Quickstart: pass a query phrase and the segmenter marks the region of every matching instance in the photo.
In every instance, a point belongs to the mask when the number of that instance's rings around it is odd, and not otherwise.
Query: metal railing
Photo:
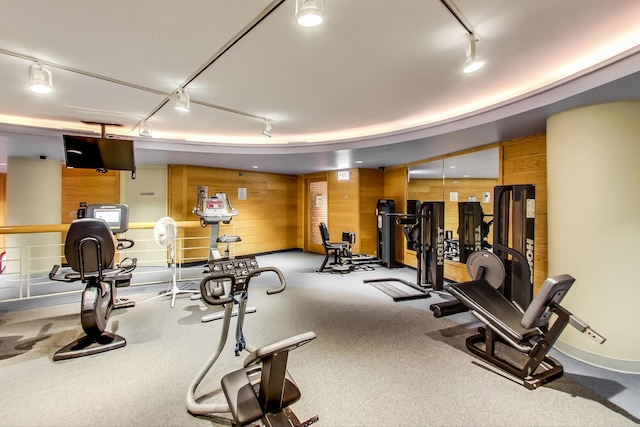
[[[85,287],[80,281],[68,283],[49,280],[49,273],[55,264],[64,266],[64,244],[32,245],[20,247],[6,247],[0,277],[0,302],[11,301],[71,293],[80,293]],[[157,245],[153,239],[136,239],[135,244],[132,248],[116,251],[116,263],[128,258],[137,258],[137,267],[133,272],[131,287],[152,285],[165,283],[170,284],[171,278],[171,262],[168,248]],[[174,243],[177,281],[200,281],[202,277],[202,267],[207,259],[201,255],[208,252],[209,246],[199,245],[197,241],[207,240],[203,237],[193,237],[189,238],[177,238]]]

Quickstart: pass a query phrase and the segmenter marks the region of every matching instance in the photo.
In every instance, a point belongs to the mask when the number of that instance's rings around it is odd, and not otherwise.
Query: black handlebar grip
[[[231,280],[232,284],[232,288],[235,288],[235,282],[236,280],[234,275],[226,273],[216,274],[210,275],[202,279],[200,285],[200,291],[202,299],[209,305],[222,305],[234,301],[230,298],[216,298],[212,297],[209,293],[206,285],[211,281],[219,281],[222,279],[226,279]]]
[[[270,295],[281,292],[286,288],[286,281],[283,274],[280,270],[275,267],[263,267],[250,271],[246,277],[246,286],[248,287],[249,282],[252,277],[259,274],[263,272],[271,271],[275,273],[278,277],[281,283],[279,287],[267,290],[266,294]]]

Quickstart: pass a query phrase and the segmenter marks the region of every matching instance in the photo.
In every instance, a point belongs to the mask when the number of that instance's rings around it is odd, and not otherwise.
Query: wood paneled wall
[[[499,164],[500,176],[495,185],[533,184],[536,188],[536,216],[534,266],[534,292],[536,292],[548,275],[547,247],[547,193],[546,170],[546,134],[538,134],[527,137],[491,144],[486,146],[411,163],[415,164],[437,160],[487,148],[500,147],[500,160]],[[385,197],[397,199],[403,188],[408,193],[408,185],[400,179],[396,170],[392,169],[385,173]],[[465,279],[464,265],[458,263],[448,262],[445,271],[445,276],[455,279],[452,275]],[[397,253],[397,260],[407,265],[415,266],[415,254],[411,251],[403,251],[402,255]],[[433,181],[431,188],[423,188],[419,194],[425,197],[431,197],[438,185]],[[492,210],[494,204],[482,204],[487,214]],[[446,183],[446,200],[450,189],[450,185]],[[454,211],[457,215],[457,209],[451,209],[446,205],[446,211]],[[459,191],[459,200],[467,200]],[[411,198],[421,199],[412,192]]]
[[[382,191],[384,180],[384,174],[376,169],[350,169],[351,176],[349,181],[337,181],[337,170],[319,174],[311,174],[298,177],[298,205],[299,233],[297,239],[300,248],[311,249],[304,245],[304,235],[306,228],[299,224],[306,224],[308,212],[308,201],[305,196],[308,181],[314,179],[326,179],[328,186],[328,221],[329,233],[332,240],[339,240],[343,231],[348,231],[356,234],[356,242],[352,249],[354,253],[375,254],[377,242],[375,211],[377,200],[383,197]]]
[[[239,234],[243,240],[234,247],[237,255],[304,247],[305,218],[305,176],[295,176],[170,164],[168,171],[168,196],[169,214],[178,221],[199,220],[192,212],[197,200],[197,186],[208,185],[210,195],[220,192],[226,193],[240,213],[230,224],[221,226],[220,234]],[[328,172],[330,233],[337,236],[344,230],[355,232],[357,236],[356,252],[375,254],[377,238],[375,216],[375,209],[378,198],[395,199],[397,212],[405,212],[408,190],[406,169],[404,165],[388,168],[383,173],[376,169],[352,169],[352,180],[338,182],[336,172]],[[501,184],[534,184],[536,188],[536,212],[535,281],[536,291],[547,275],[547,230],[546,135],[540,134],[479,148],[500,147]],[[111,171],[106,174],[99,174],[92,170],[70,169],[62,166],[62,223],[68,224],[75,218],[79,202],[94,203],[120,203],[120,185],[119,172]],[[414,264],[414,256],[405,253],[404,237],[398,226],[396,252],[397,260],[409,265]],[[433,190],[441,194],[442,180],[434,180],[433,188],[420,190],[418,194],[410,197],[422,200],[432,199]],[[188,236],[200,239],[193,245],[208,246],[209,228],[191,231]],[[447,191],[458,191],[460,200],[465,200],[468,195],[474,195],[481,201],[475,190],[455,190],[447,183]],[[247,200],[237,200],[238,188],[247,188]],[[6,187],[6,175],[0,173],[0,187],[2,192]],[[483,204],[486,214],[491,212],[493,204]],[[206,260],[207,254],[205,249],[197,256]],[[457,209],[446,209],[457,217]],[[458,153],[452,153],[443,157],[451,157]],[[4,208],[0,218],[3,223]]]
[[[105,174],[99,173],[92,169],[70,169],[62,165],[62,183],[61,220],[63,224],[68,224],[75,220],[80,201],[89,204],[116,204],[120,202],[120,180],[118,171],[109,171]]]
[[[337,172],[329,172],[328,177],[329,199],[329,230],[333,240],[338,240],[343,230],[356,233],[356,242],[352,248],[353,253],[363,253],[372,255],[376,252],[377,241],[375,212],[377,200],[382,197],[381,191],[384,180],[384,175],[376,169],[352,169],[350,181],[337,181]]]
[[[116,171],[109,171],[106,173],[99,173],[92,169],[70,169],[62,165],[61,220],[61,224],[69,224],[76,219],[80,201],[89,204],[118,204],[120,201],[120,172]],[[67,233],[63,232],[61,235],[61,242],[65,242]]]
[[[359,210],[360,222],[359,233],[357,237],[360,243],[359,252],[372,255],[376,253],[377,249],[377,231],[376,208],[377,202],[381,197],[381,190],[384,184],[384,174],[377,169],[359,169],[360,183],[360,205]]]
[[[359,212],[360,208],[360,198],[359,169],[352,169],[350,180],[338,181],[337,176],[337,171],[332,171],[327,174],[328,192],[328,228],[330,237],[332,241],[340,241],[342,232],[347,231],[356,233],[356,237],[361,236]],[[352,250],[356,253],[360,251],[360,243],[358,238]]]
[[[547,179],[546,156],[546,134],[539,134],[528,137],[504,142],[501,147],[502,180],[504,185],[527,184],[535,185],[536,195],[534,263],[534,292],[537,292],[548,274],[548,262],[547,255],[548,251],[547,228]]]
[[[387,168],[384,173],[384,199],[391,199],[395,201],[396,212],[401,213],[406,213],[407,187],[407,171],[404,166],[400,167]],[[396,246],[395,244],[396,259],[400,262],[404,263],[404,255],[406,244],[404,244],[404,237],[400,227],[396,227]]]
[[[220,234],[235,234],[241,237],[242,241],[235,244],[235,255],[242,255],[297,248],[297,180],[296,176],[182,165],[170,165],[168,169],[169,215],[178,220],[200,220],[192,211],[197,204],[198,186],[207,186],[209,195],[213,196],[217,193],[226,193],[233,206],[239,213],[228,225],[220,224]],[[189,258],[207,259],[210,233],[210,227],[199,229],[187,229],[184,236],[195,238],[190,244],[206,248],[184,254]],[[238,188],[246,188],[247,196],[246,200],[238,200]],[[221,253],[225,247],[220,247]]]

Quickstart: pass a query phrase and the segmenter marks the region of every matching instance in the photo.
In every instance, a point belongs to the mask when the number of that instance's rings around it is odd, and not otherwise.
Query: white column
[[[640,372],[640,245],[640,100],[594,105],[560,113],[550,117],[547,123],[548,214],[549,275],[567,273],[577,278],[562,305],[590,324],[592,328],[607,337],[607,341],[601,346],[568,325],[556,348],[579,359],[611,369],[629,372]]]
[[[6,225],[26,225],[61,224],[61,161],[26,157],[9,157],[7,164],[6,219]],[[53,265],[61,261],[60,245],[61,241],[61,232],[53,233],[10,234],[6,236],[7,252],[7,273],[12,273],[33,274],[37,272],[49,271]]]

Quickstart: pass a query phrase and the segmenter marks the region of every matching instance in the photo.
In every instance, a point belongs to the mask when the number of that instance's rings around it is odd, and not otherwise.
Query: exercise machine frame
[[[565,274],[547,278],[525,312],[517,305],[508,299],[492,284],[483,278],[469,282],[446,285],[446,289],[470,309],[473,315],[481,321],[485,326],[478,328],[478,333],[466,338],[466,347],[472,353],[495,366],[528,389],[534,389],[563,375],[562,364],[547,354],[566,326],[571,325],[586,334],[600,344],[604,343],[605,338],[596,332],[587,324],[560,305],[560,303],[576,279]],[[501,262],[494,253],[486,252],[485,256],[476,258],[479,263],[484,258],[488,268],[491,260],[495,256],[494,265]],[[553,324],[549,325],[554,313]]]
[[[535,226],[535,186],[530,184],[506,185],[494,187],[493,238],[492,250],[504,264],[506,275],[500,290],[507,299],[514,302],[523,310],[527,308],[533,297],[534,242]],[[437,318],[462,312],[467,311],[467,307],[455,298],[442,302],[433,304],[429,307]],[[466,254],[467,259],[474,253]],[[459,244],[461,252],[463,245]]]
[[[249,286],[252,278],[266,272],[274,272],[280,280],[280,286],[267,290],[267,296],[282,292],[286,287],[286,281],[281,271],[274,267],[263,267],[248,272],[243,281],[238,281],[236,274],[217,272],[202,279],[200,286],[201,295],[204,302],[212,306],[223,306],[224,311],[222,328],[216,351],[208,360],[191,383],[187,391],[186,404],[188,411],[194,415],[209,415],[223,413],[231,413],[237,425],[245,425],[260,419],[268,426],[291,426],[289,416],[283,409],[300,399],[300,393],[295,383],[286,371],[286,364],[289,351],[307,343],[315,338],[315,334],[311,332],[304,333],[255,350],[247,346],[243,332],[243,327],[247,306]],[[202,396],[211,397],[223,390],[226,397],[226,403],[215,402],[207,403],[199,402],[195,396],[196,391],[204,378],[210,372],[224,349],[226,344],[234,306],[238,306],[237,314],[235,355],[239,356],[242,351],[246,350],[252,353],[245,359],[243,368],[225,375],[221,382],[221,387]],[[227,295],[220,294],[220,287],[216,284],[221,281],[227,281],[232,284]],[[311,424],[317,417],[304,424]]]
[[[397,278],[364,279],[364,283],[368,283],[392,297],[395,302],[407,300],[429,298],[430,290],[439,291],[443,290],[444,274],[444,202],[422,202],[416,208],[416,212],[412,214],[387,214],[386,217],[393,218],[399,223],[404,225],[403,231],[407,241],[411,243],[412,248],[416,253],[417,260],[416,277],[416,283]],[[419,292],[417,293],[408,293],[392,285],[391,282],[398,282]]]
[[[126,340],[117,334],[105,331],[111,311],[115,308],[117,303],[116,288],[117,284],[128,283],[131,279],[131,273],[136,267],[136,259],[129,259],[126,264],[114,265],[114,258],[116,247],[115,239],[106,221],[99,218],[81,218],[73,221],[69,228],[65,242],[65,257],[71,269],[60,271],[60,265],[54,265],[49,274],[49,279],[62,282],[73,282],[80,281],[86,285],[82,293],[80,317],[84,335],[57,351],[53,357],[54,361],[69,359],[104,352],[126,346]]]

